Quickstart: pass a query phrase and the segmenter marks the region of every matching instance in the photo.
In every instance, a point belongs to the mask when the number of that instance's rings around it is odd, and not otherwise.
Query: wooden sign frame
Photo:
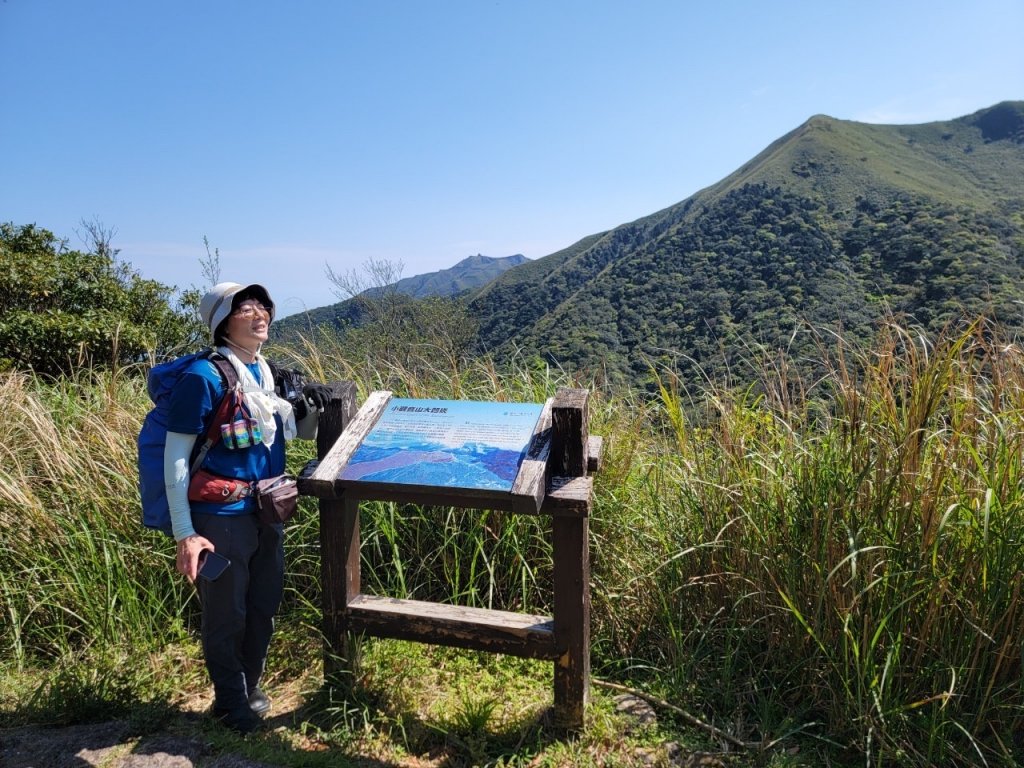
[[[392,396],[388,391],[373,391],[359,410],[355,409],[355,387],[351,382],[333,383],[333,399],[321,418],[318,435],[318,459],[307,466],[299,480],[300,493],[319,497],[323,620],[325,639],[324,677],[337,684],[353,678],[356,652],[351,638],[360,635],[395,638],[553,661],[555,723],[571,729],[582,729],[589,690],[590,601],[589,518],[592,506],[592,480],[587,474],[599,468],[602,442],[587,433],[589,394],[586,390],[562,388],[545,405],[510,492],[412,486],[378,485],[338,479],[342,470],[380,417]],[[359,504],[368,500],[398,501],[423,505],[503,510],[518,514],[541,514],[552,516],[553,576],[553,617],[365,595],[361,592]]]

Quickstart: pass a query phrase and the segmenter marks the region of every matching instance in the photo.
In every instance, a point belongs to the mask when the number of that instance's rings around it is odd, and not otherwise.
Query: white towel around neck
[[[221,346],[216,349],[227,358],[237,373],[241,389],[245,396],[246,405],[259,424],[263,442],[269,450],[277,438],[277,426],[274,414],[280,414],[286,440],[292,440],[298,433],[291,403],[274,393],[273,376],[265,359],[260,353],[256,355],[262,386],[258,383],[250,370],[228,346]]]

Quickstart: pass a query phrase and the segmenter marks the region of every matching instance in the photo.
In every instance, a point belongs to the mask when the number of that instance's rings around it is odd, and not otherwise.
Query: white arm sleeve
[[[201,436],[167,431],[164,455],[164,478],[174,540],[178,541],[195,534],[191,518],[191,512],[187,496],[190,473],[189,460],[195,441]]]

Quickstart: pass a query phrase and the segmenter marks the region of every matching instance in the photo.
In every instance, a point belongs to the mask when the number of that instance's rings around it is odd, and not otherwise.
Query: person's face
[[[257,298],[243,299],[238,306],[230,315],[225,333],[232,342],[246,349],[253,349],[267,341],[268,337],[270,317],[269,312]]]

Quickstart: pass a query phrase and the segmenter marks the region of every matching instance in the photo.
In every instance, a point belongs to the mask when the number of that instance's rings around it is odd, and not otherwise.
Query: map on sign
[[[510,491],[521,463],[529,447],[535,427],[543,409],[540,404],[404,399],[393,399],[340,473],[341,480],[500,491]]]

